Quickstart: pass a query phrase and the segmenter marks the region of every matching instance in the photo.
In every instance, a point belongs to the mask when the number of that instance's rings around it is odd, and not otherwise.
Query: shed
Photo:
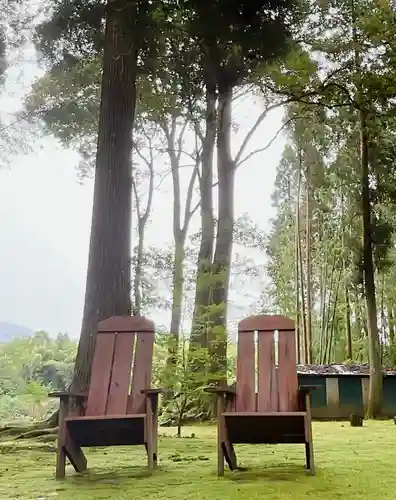
[[[367,407],[369,384],[369,364],[334,364],[330,365],[298,365],[298,377],[300,385],[315,385],[320,387],[311,394],[312,417],[316,419],[347,419],[352,412],[364,416]],[[396,369],[383,369],[383,386],[382,413],[384,417],[392,417],[396,415]]]

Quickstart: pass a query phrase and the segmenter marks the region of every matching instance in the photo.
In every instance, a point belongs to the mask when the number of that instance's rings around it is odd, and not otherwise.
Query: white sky
[[[63,148],[52,138],[47,138],[37,151],[26,156],[13,157],[9,169],[0,169],[0,321],[15,323],[34,329],[43,329],[54,335],[61,331],[75,337],[79,336],[84,294],[92,202],[93,181],[87,180],[83,185],[79,184],[76,173],[78,157],[74,152]],[[260,154],[245,163],[237,174],[235,196],[236,217],[246,211],[260,227],[267,228],[272,213],[271,198],[276,171],[285,140],[280,136],[267,152]],[[148,243],[160,245],[171,240],[171,213],[172,207],[171,178],[162,183],[162,190],[155,195],[153,216],[148,231]],[[25,92],[38,71],[29,51],[29,61],[22,75],[11,71],[8,84],[0,104],[0,113],[11,110],[19,103],[21,93]],[[232,117],[239,127],[235,136],[234,151],[262,109],[262,104],[246,97],[242,102],[237,102]],[[274,135],[281,125],[282,112],[277,110],[265,120],[254,136],[246,152],[263,147]],[[156,322],[160,318],[154,313],[152,317]],[[160,322],[168,320],[161,316]]]

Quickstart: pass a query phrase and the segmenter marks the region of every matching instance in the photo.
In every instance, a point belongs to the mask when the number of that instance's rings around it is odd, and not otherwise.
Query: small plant
[[[210,360],[208,350],[204,348],[192,348],[184,337],[179,340],[179,344],[178,348],[173,350],[173,363],[165,365],[160,376],[161,384],[172,391],[171,397],[165,402],[162,414],[162,425],[175,425],[177,428],[177,436],[181,438],[181,430],[183,423],[204,417],[205,412],[204,408],[208,406],[208,395],[204,393],[204,387],[208,385]],[[170,339],[168,338],[168,348],[169,346]]]

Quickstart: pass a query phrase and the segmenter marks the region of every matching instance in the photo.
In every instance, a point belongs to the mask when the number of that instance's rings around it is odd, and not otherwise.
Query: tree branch
[[[254,124],[246,135],[238,152],[235,157],[234,164],[236,166],[240,164],[242,155],[252,137],[257,130],[260,125],[272,110],[276,109],[285,104],[295,101],[293,97],[285,101],[268,106],[260,115],[256,120]]]
[[[265,151],[271,147],[271,146],[275,141],[281,133],[288,125],[290,123],[296,118],[294,117],[293,117],[284,122],[284,123],[278,130],[276,133],[267,144],[263,147],[255,150],[248,154],[245,158],[241,159],[238,163],[234,163],[236,169],[241,165],[257,154],[258,154]]]
[[[131,178],[132,188],[135,196],[136,202],[136,209],[138,221],[142,220],[141,219],[140,202],[137,189],[136,183],[135,181],[133,169],[132,170]]]
[[[149,170],[149,185],[148,198],[144,214],[142,215],[141,220],[142,224],[146,224],[150,214],[152,206],[153,199],[154,185],[154,158],[153,154],[152,141],[150,137],[149,141],[150,161],[148,166]]]
[[[198,161],[191,175],[187,191],[185,209],[184,217],[184,221],[182,229],[182,232],[185,233],[191,220],[193,213],[191,210],[191,206],[194,186],[198,171],[199,163]]]

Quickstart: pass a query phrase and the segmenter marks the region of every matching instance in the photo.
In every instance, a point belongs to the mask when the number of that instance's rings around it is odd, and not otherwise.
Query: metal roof
[[[314,375],[335,376],[340,375],[365,376],[369,376],[369,364],[328,364],[326,365],[298,365],[297,370],[298,374]],[[396,376],[396,369],[390,368],[384,368],[383,371],[384,375],[391,376]]]

